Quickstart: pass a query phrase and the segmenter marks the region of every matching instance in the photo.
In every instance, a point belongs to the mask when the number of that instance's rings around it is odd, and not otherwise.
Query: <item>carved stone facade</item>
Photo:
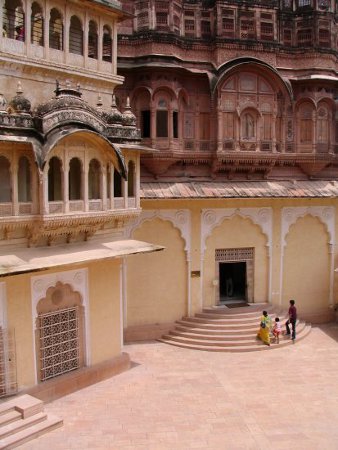
[[[142,160],[144,179],[151,180],[153,176],[163,179],[185,178],[250,179],[296,178],[300,179],[338,177],[338,168],[337,75],[338,70],[336,43],[338,30],[336,23],[337,5],[333,2],[317,2],[313,0],[282,2],[260,1],[241,4],[235,1],[184,1],[162,2],[153,0],[132,2],[124,0],[122,5],[136,17],[122,23],[119,28],[119,48],[118,63],[119,73],[127,78],[117,92],[123,99],[129,91],[144,142],[161,151],[157,154],[149,155]]]

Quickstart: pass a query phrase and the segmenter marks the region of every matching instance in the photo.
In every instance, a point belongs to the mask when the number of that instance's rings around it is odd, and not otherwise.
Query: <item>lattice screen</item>
[[[15,394],[17,391],[17,383],[16,362],[16,358],[15,337],[14,330],[4,329],[0,328],[0,397]]]
[[[215,252],[215,260],[218,261],[246,261],[253,260],[254,256],[254,248],[229,248],[227,249],[216,249]]]
[[[40,342],[40,379],[43,381],[79,368],[80,366],[80,357],[79,316],[79,311],[78,307],[74,307],[50,313],[42,314],[38,315],[38,329]]]

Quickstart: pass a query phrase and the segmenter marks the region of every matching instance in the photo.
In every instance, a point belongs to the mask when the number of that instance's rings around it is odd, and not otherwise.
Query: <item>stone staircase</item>
[[[51,415],[47,415],[44,411],[44,405],[42,401],[29,395],[23,395],[6,401],[0,404],[0,449],[11,449],[23,444],[47,432],[59,427],[63,424],[63,420]]]
[[[282,323],[283,334],[285,328],[284,325],[287,319],[287,313],[266,304],[257,304],[244,307],[232,308],[228,308],[222,305],[217,307],[207,308],[193,317],[185,317],[176,322],[176,328],[165,335],[159,341],[172,345],[192,349],[219,352],[245,352],[266,350],[292,344],[307,336],[311,330],[311,326],[301,321],[297,321],[296,328],[296,341],[292,341],[289,336],[283,335],[280,338],[280,343],[276,344],[272,341],[270,347],[264,344],[256,338],[259,327],[260,320],[263,310],[267,310],[273,322],[277,315]]]

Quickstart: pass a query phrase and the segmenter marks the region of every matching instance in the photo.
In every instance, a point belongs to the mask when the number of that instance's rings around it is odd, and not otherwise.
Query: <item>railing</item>
[[[101,211],[102,209],[102,200],[100,199],[96,200],[89,200],[89,211]]]
[[[32,203],[19,203],[19,215],[31,215],[32,213]]]
[[[12,216],[13,214],[13,208],[12,203],[0,203],[0,216]]]
[[[123,197],[115,197],[114,200],[114,209],[124,209],[125,207],[125,202]]]
[[[75,212],[84,211],[84,201],[82,200],[77,200],[75,201],[73,200],[69,202],[69,211],[71,212]]]
[[[62,202],[49,202],[49,213],[52,214],[56,214],[63,213],[64,211],[64,203]]]

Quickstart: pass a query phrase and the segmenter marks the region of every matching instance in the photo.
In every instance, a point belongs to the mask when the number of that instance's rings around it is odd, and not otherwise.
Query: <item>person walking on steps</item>
[[[290,325],[289,327],[290,323],[292,327],[292,333],[291,337],[294,341],[296,337],[296,326],[297,314],[297,310],[295,306],[295,302],[294,300],[290,300],[290,306],[288,311],[288,315],[289,317],[285,324],[286,328],[286,335],[290,335]]]

